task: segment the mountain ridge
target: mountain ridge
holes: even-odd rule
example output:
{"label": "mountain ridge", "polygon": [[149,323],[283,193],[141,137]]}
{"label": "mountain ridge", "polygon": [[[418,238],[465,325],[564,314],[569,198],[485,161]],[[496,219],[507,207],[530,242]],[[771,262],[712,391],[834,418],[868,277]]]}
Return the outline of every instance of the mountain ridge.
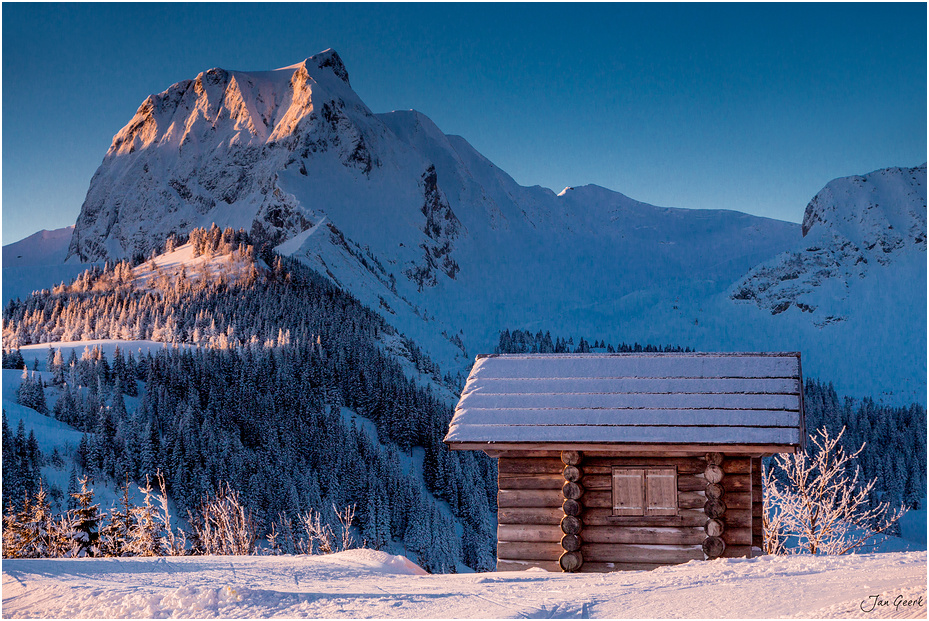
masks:
{"label": "mountain ridge", "polygon": [[[812,239],[803,237],[803,226],[731,211],[656,207],[595,185],[579,185],[558,194],[545,187],[523,187],[460,137],[445,134],[427,117],[414,109],[374,114],[353,91],[338,53],[331,51],[272,72],[207,71],[147,99],[117,137],[93,178],[70,244],[70,261],[145,256],[171,234],[183,234],[194,226],[245,228],[257,245],[275,247],[326,275],[427,350],[445,370],[467,369],[473,353],[491,350],[501,329],[538,327],[617,340],[676,343],[711,350],[809,350],[813,371],[833,373],[849,393],[892,392],[893,372],[868,381],[856,380],[851,365],[864,362],[851,326],[887,325],[889,308],[855,308],[854,295],[835,295],[834,313],[820,300],[816,321],[795,302],[773,314],[784,301],[757,303],[790,284],[780,273],[762,277],[757,270]],[[868,283],[889,277],[896,287],[926,268],[911,261],[863,276]],[[808,234],[831,236],[837,219],[809,208]],[[925,385],[924,363],[915,362],[915,371],[905,371],[911,386]],[[838,273],[829,273],[821,298],[845,287]],[[843,265],[850,258],[830,251],[824,259]],[[827,361],[827,350],[843,360],[842,364]],[[917,322],[921,303],[909,311]],[[925,195],[924,183],[916,189],[916,199]],[[755,297],[738,297],[743,289]]]}

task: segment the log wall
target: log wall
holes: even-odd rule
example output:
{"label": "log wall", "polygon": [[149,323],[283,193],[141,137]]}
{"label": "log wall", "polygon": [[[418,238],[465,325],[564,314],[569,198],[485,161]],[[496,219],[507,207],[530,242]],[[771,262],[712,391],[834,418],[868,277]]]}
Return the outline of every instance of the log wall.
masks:
{"label": "log wall", "polygon": [[[639,457],[617,452],[583,452],[568,470],[560,452],[553,451],[508,451],[500,456],[498,463],[498,571],[540,567],[550,571],[609,571],[629,569],[645,569],[707,558],[705,541],[715,538],[708,550],[723,557],[750,556],[760,518],[754,497],[760,498],[760,485],[753,485],[753,458],[725,454],[718,465],[723,477],[709,489],[710,498],[708,494],[708,455]],[[617,517],[612,515],[612,466],[674,466],[677,471],[679,515],[675,516],[631,516]],[[710,526],[707,510],[713,511],[717,524]],[[576,513],[580,524],[564,520]]]}

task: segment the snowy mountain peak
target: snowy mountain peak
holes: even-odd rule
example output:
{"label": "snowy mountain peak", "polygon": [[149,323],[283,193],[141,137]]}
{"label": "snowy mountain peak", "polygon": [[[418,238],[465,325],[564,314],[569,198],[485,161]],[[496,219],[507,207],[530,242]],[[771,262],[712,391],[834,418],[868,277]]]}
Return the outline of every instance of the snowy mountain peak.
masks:
{"label": "snowy mountain peak", "polygon": [[[335,160],[353,173],[368,174],[380,164],[370,151],[388,132],[350,88],[346,67],[335,50],[326,50],[297,64],[277,70],[249,72],[213,68],[146,98],[129,123],[117,133],[103,162],[92,180],[68,254],[83,261],[145,254],[170,233],[185,233],[194,227],[213,223],[247,229],[258,239],[277,243],[310,227],[309,212],[294,204],[277,182],[282,171],[293,167],[306,176],[312,160]],[[320,181],[333,172],[319,162]],[[418,166],[417,177],[428,167],[424,163]]]}
{"label": "snowy mountain peak", "polygon": [[338,77],[350,86],[349,75],[339,54],[334,50],[330,48],[320,53],[310,57],[305,62],[309,63],[311,61],[315,62],[317,67],[321,69],[328,68]]}
{"label": "snowy mountain peak", "polygon": [[883,269],[894,264],[898,265],[896,272],[915,283],[908,289],[915,297],[915,305],[925,307],[925,297],[917,293],[915,285],[925,280],[927,210],[926,169],[924,165],[913,168],[887,168],[861,176],[852,176],[833,180],[815,196],[806,209],[802,226],[803,238],[791,249],[752,270],[731,288],[730,293],[733,300],[752,300],[761,308],[775,315],[789,311],[804,314],[819,328],[849,319],[849,305],[844,301],[856,298],[855,291],[874,279],[866,279],[869,273],[878,271],[885,280],[893,275]]}
{"label": "snowy mountain peak", "polygon": [[[314,111],[314,99],[318,107],[330,100],[342,106],[348,101],[364,113],[370,114],[348,87],[348,75],[337,53],[330,51],[309,58],[298,64],[274,71],[258,72],[243,72],[214,68],[199,74],[192,80],[186,80],[173,85],[163,92],[146,98],[131,121],[115,136],[107,156],[127,155],[154,146],[171,145],[179,149],[197,143],[214,142],[217,136],[228,145],[247,143],[256,144],[282,140],[297,131],[302,120]],[[338,78],[337,82],[327,76]]]}
{"label": "snowy mountain peak", "polygon": [[802,225],[803,237],[822,231],[841,234],[857,245],[870,248],[879,243],[886,254],[907,243],[921,244],[925,250],[926,212],[926,164],[912,168],[890,168],[878,170],[862,176],[852,176],[834,180],[816,195],[806,208]]}

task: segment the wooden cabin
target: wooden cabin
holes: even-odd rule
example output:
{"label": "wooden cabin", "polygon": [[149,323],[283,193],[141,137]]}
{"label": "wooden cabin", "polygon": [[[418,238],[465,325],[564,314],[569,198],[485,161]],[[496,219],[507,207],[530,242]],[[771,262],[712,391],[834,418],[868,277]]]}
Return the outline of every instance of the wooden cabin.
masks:
{"label": "wooden cabin", "polygon": [[651,353],[643,354],[529,354],[477,356],[444,441],[454,450],[481,450],[498,459],[498,518],[497,571],[540,567],[550,571],[604,571],[646,569],[693,560],[761,555],[762,543],[761,457],[775,453],[802,451],[805,436],[800,353]]}

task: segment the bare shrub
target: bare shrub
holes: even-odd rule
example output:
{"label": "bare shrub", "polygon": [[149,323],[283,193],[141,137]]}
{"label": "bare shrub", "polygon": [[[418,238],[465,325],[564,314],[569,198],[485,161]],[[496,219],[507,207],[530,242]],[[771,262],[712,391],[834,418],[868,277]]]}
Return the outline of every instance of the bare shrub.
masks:
{"label": "bare shrub", "polygon": [[[771,554],[807,553],[814,554],[845,554],[881,543],[875,536],[883,535],[904,514],[905,508],[892,509],[886,502],[872,503],[870,497],[877,479],[866,482],[859,482],[859,468],[854,462],[864,448],[864,444],[854,454],[847,454],[838,443],[845,431],[844,427],[837,437],[831,438],[825,427],[810,438],[812,445],[807,453],[798,453],[776,456],[774,464],[782,472],[785,483],[778,481],[770,467],[764,470],[764,552]],[[795,542],[797,547],[787,547]]]}
{"label": "bare shrub", "polygon": [[254,553],[257,534],[257,525],[250,511],[247,511],[240,501],[239,494],[227,484],[213,496],[206,499],[200,506],[195,515],[188,512],[189,520],[197,546],[201,548],[204,554],[213,555],[248,555]]}

